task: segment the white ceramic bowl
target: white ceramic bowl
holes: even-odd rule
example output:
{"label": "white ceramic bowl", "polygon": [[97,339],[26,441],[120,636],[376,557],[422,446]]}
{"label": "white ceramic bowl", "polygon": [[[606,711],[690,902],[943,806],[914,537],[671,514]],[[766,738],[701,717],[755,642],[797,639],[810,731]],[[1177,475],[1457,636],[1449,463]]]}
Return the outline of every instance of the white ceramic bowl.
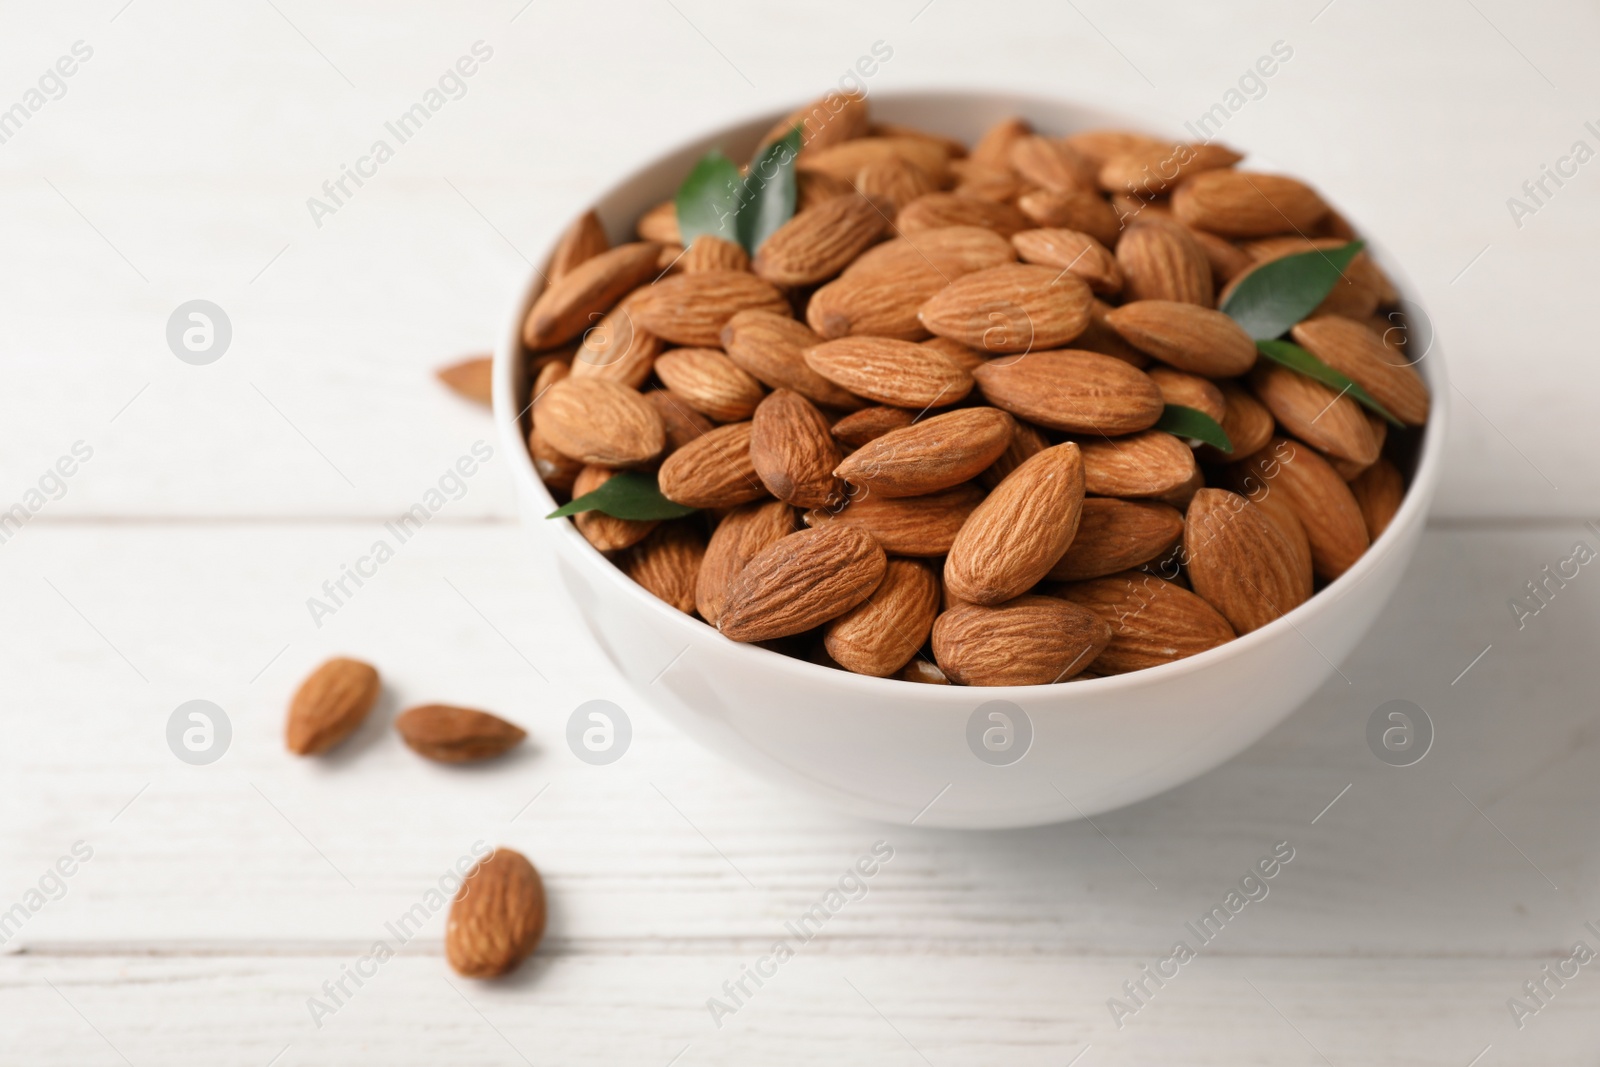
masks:
{"label": "white ceramic bowl", "polygon": [[[585,541],[570,522],[543,519],[556,505],[531,466],[518,417],[526,398],[519,339],[536,274],[507,322],[495,357],[494,413],[523,511],[542,551],[552,553],[580,616],[617,668],[650,704],[710,748],[759,777],[794,787],[847,812],[894,823],[966,828],[1009,828],[1076,819],[1139,801],[1204,773],[1244,750],[1303,703],[1351,652],[1385,604],[1415,550],[1438,481],[1449,396],[1439,354],[1431,350],[1420,366],[1432,391],[1433,405],[1408,495],[1388,530],[1348,572],[1284,618],[1202,655],[1136,673],[1053,685],[987,688],[925,685],[856,675],[725,639],[711,627],[666,605],[637,585]],[[1059,134],[1096,126],[1140,128],[1181,140],[1184,132],[1058,101],[979,91],[883,93],[871,97],[876,118],[926,127],[971,142],[996,119],[1020,113],[1042,131]],[[714,145],[741,159],[780,116],[767,113],[713,132],[645,165],[595,200],[613,240],[628,240],[637,215],[670,197],[693,162]],[[984,730],[999,751],[982,760]],[[1403,276],[1373,248],[1379,260],[1405,289]]]}

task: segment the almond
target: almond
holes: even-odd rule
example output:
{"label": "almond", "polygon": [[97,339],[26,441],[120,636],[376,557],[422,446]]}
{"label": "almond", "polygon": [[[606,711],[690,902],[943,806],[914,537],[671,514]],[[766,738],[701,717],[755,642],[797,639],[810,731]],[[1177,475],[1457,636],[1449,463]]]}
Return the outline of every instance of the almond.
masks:
{"label": "almond", "polygon": [[1094,662],[1095,672],[1104,675],[1140,670],[1196,655],[1234,639],[1236,633],[1225,618],[1202,598],[1179,585],[1150,574],[1132,571],[1057,588],[1052,594],[1095,612],[1111,627],[1111,640]]}
{"label": "almond", "polygon": [[1123,275],[1114,255],[1094,237],[1079,231],[1056,228],[1042,228],[1022,231],[1012,236],[1012,243],[1023,261],[1067,271],[1084,280],[1095,294],[1102,295],[1116,295],[1123,287]]}
{"label": "almond", "polygon": [[1291,331],[1293,339],[1327,364],[1354,381],[1399,420],[1407,425],[1418,426],[1426,422],[1429,409],[1429,393],[1419,374],[1402,353],[1371,332],[1359,321],[1336,315],[1324,315],[1298,323]]}
{"label": "almond", "polygon": [[1263,359],[1249,376],[1252,389],[1286,432],[1329,454],[1362,465],[1370,464],[1377,458],[1379,446],[1359,404],[1349,397],[1283,366]]}
{"label": "almond", "polygon": [[1201,489],[1195,496],[1187,513],[1184,546],[1188,574],[1195,593],[1214,606],[1241,636],[1287,613],[1306,599],[1307,591],[1302,588],[1288,544],[1257,506],[1243,497],[1223,489]]}
{"label": "almond", "polygon": [[613,307],[623,296],[655,274],[659,244],[648,241],[622,245],[581,262],[565,275],[552,281],[530,309],[523,328],[523,342],[531,349],[549,348],[575,337]]}
{"label": "almond", "polygon": [[964,159],[967,153],[966,145],[961,140],[935,132],[906,125],[879,121],[873,124],[868,131],[870,136],[883,137],[906,138],[925,141],[936,147],[946,155],[949,166]]}
{"label": "almond", "polygon": [[1070,545],[1078,527],[1084,495],[1083,459],[1077,444],[1067,443],[1046,449],[1021,464],[976,508],[958,534],[946,560],[944,579],[951,594],[970,603],[994,605],[1021,595],[1044,578]]}
{"label": "almond", "polygon": [[863,167],[854,179],[855,188],[880,206],[890,220],[906,204],[920,196],[937,190],[937,184],[933,177],[915,164],[899,158],[869,164]]}
{"label": "almond", "polygon": [[1182,440],[1164,431],[1151,430],[1146,432],[1119,438],[1085,441],[1081,446],[1084,455],[1086,491],[1095,495],[1126,497],[1156,497],[1180,488],[1190,481],[1197,468],[1193,453]]}
{"label": "almond", "polygon": [[1249,253],[1223,238],[1200,230],[1189,229],[1190,234],[1204,253],[1211,268],[1214,286],[1219,292],[1217,302],[1220,306],[1232,291],[1231,284],[1234,280],[1253,269],[1254,262]]}
{"label": "almond", "polygon": [[731,639],[749,643],[797,634],[831,620],[866,600],[879,585],[887,566],[884,551],[871,537],[850,525],[833,524],[788,535],[756,555],[732,581],[717,627]]}
{"label": "almond", "polygon": [[[631,547],[641,541],[653,531],[658,524],[658,520],[632,520],[617,518],[598,510],[589,510],[573,515],[574,523],[581,535],[599,552],[612,552]],[[597,489],[617,472],[600,466],[585,466],[578,476],[573,487],[574,500]]]}
{"label": "almond", "polygon": [[1226,401],[1218,386],[1206,378],[1165,367],[1151,367],[1145,372],[1159,389],[1165,404],[1182,406],[1201,411],[1220,425],[1226,413]]}
{"label": "almond", "polygon": [[745,271],[707,271],[669,277],[644,289],[631,301],[632,313],[637,324],[675,344],[710,348],[718,344],[721,330],[736,313],[749,309],[788,313],[789,304],[770,283]]}
{"label": "almond", "polygon": [[862,274],[850,273],[823,286],[813,293],[806,307],[807,324],[822,338],[833,339],[855,335],[918,341],[929,335],[918,317],[919,307],[947,284],[947,276],[925,264],[896,273],[873,271]]}
{"label": "almond", "polygon": [[865,136],[870,126],[868,103],[863,93],[835,91],[792,112],[773,126],[758,146],[759,150],[786,137],[797,125],[801,128],[802,153],[814,153],[845,141]]}
{"label": "almond", "polygon": [[489,978],[505,975],[516,968],[537,948],[546,926],[546,902],[542,881],[535,867],[518,852],[498,847],[469,871],[450,908],[445,941],[446,957],[451,967],[464,977]]}
{"label": "almond", "polygon": [[889,223],[882,210],[865,196],[855,194],[832,198],[817,206],[794,215],[763,242],[753,262],[754,273],[776,285],[793,287],[814,284],[834,276],[879,238]]}
{"label": "almond", "polygon": [[1099,186],[1109,192],[1127,193],[1145,199],[1153,199],[1168,192],[1180,182],[1198,173],[1230,167],[1243,158],[1240,154],[1223,146],[1211,143],[1160,145],[1106,159],[1096,175]]}
{"label": "almond", "polygon": [[[1359,463],[1333,456],[1326,456],[1328,462],[1344,481],[1351,482],[1373,464]],[[1371,431],[1377,449],[1381,453],[1387,437],[1389,425],[1383,418],[1369,409],[1362,407],[1362,413]]]}
{"label": "almond", "polygon": [[932,630],[932,646],[939,669],[958,684],[988,686],[1049,684],[1064,681],[1087,668],[1110,642],[1110,627],[1094,612],[1051,596],[1023,596],[999,605],[957,604],[937,617]]}
{"label": "almond", "polygon": [[663,340],[635,324],[626,299],[586,331],[571,366],[572,376],[604,378],[638,389],[649,379],[655,360],[663,348]]}
{"label": "almond", "polygon": [[367,663],[347,658],[334,658],[326,661],[304,680],[292,698],[287,716],[286,743],[289,750],[296,755],[314,755],[327,751],[342,741],[359,727],[373,707],[381,690],[378,672]]}
{"label": "almond", "polygon": [[870,598],[828,623],[823,634],[826,651],[847,671],[878,677],[890,676],[906,664],[926,642],[939,606],[938,580],[927,564],[907,559],[889,559],[881,582]]}
{"label": "almond", "polygon": [[866,444],[839,463],[833,474],[873,495],[893,497],[922,496],[971,480],[996,461],[1009,445],[1014,423],[1010,415],[990,407],[974,407],[939,415],[887,433]]}
{"label": "almond", "polygon": [[993,360],[973,373],[985,398],[994,405],[1035,424],[1062,431],[1113,435],[1132,433],[1150,427],[1160,418],[1163,408],[1160,392],[1146,374],[1111,356],[1071,349],[1039,352]]}
{"label": "almond", "polygon": [[1015,469],[1032,456],[1050,447],[1050,443],[1039,429],[1028,423],[1015,420],[1010,441],[1005,450],[979,477],[978,483],[991,490]]}
{"label": "almond", "polygon": [[1243,459],[1264,447],[1270,440],[1275,429],[1275,422],[1270,412],[1254,395],[1233,381],[1225,381],[1217,383],[1225,403],[1224,415],[1219,421],[1233,448],[1230,454],[1204,445],[1200,451],[1201,457],[1212,463],[1232,463]]}
{"label": "almond", "polygon": [[938,353],[946,358],[953,364],[969,373],[989,361],[985,355],[961,343],[948,338],[934,337],[918,343],[920,346]]}
{"label": "almond", "polygon": [[[1360,252],[1344,269],[1339,280],[1311,315],[1338,314],[1357,319],[1364,319],[1373,314],[1379,306],[1398,302],[1398,294],[1393,285],[1365,252]],[[1252,269],[1289,255],[1313,251],[1325,252],[1343,247],[1348,242],[1335,238],[1310,239],[1296,233],[1252,242],[1245,249],[1252,258]],[[1229,293],[1237,286],[1230,283]]]}
{"label": "almond", "polygon": [[935,557],[946,555],[964,523],[986,494],[978,486],[969,483],[923,496],[897,498],[869,495],[852,500],[842,510],[818,509],[805,513],[805,522],[816,529],[829,524],[851,525],[869,534],[889,553],[900,556]]}
{"label": "almond", "polygon": [[440,704],[431,704],[410,708],[395,719],[395,727],[408,747],[422,756],[439,762],[454,763],[471,762],[495,757],[520,744],[527,734],[519,727],[490,713],[479,710]]}
{"label": "almond", "polygon": [[1102,166],[1111,159],[1118,156],[1131,155],[1170,147],[1167,142],[1137,132],[1117,129],[1092,129],[1074,133],[1064,138],[1065,142],[1074,148],[1096,165]]}
{"label": "almond", "polygon": [[1212,308],[1214,293],[1211,268],[1206,255],[1191,235],[1180,226],[1152,221],[1140,221],[1131,226],[1116,245],[1116,257],[1124,276],[1124,297],[1130,301],[1176,301]]}
{"label": "almond", "polygon": [[591,209],[579,216],[572,222],[559,240],[543,271],[547,281],[553,282],[571,273],[576,267],[609,249],[611,244],[596,213]]}
{"label": "almond", "polygon": [[1216,170],[1196,175],[1179,186],[1172,196],[1173,214],[1185,224],[1227,237],[1258,237],[1311,230],[1328,213],[1328,207],[1312,189],[1297,180],[1283,176],[1231,170]]}
{"label": "almond", "polygon": [[749,255],[740,244],[709,234],[700,234],[691,244],[678,261],[680,267],[684,273],[697,273],[709,271],[749,271],[751,266]]}
{"label": "almond", "polygon": [[1107,317],[1113,309],[1102,301],[1096,300],[1091,304],[1089,324],[1081,335],[1073,341],[1073,348],[1112,356],[1140,370],[1147,367],[1153,362],[1150,357],[1128,343],[1109,324]]}
{"label": "almond", "polygon": [[1074,148],[1062,141],[1035,135],[1019,137],[1012,145],[1009,158],[1012,167],[1031,183],[1053,191],[1066,193],[1094,189],[1096,169],[1093,163]]}
{"label": "almond", "polygon": [[675,502],[696,508],[726,508],[762,498],[768,493],[756,473],[749,453],[752,427],[748,421],[720,426],[677,450],[663,462],[658,474],[658,484],[663,495]]}
{"label": "almond", "polygon": [[934,663],[921,659],[915,659],[910,662],[896,675],[900,680],[923,684],[950,685],[950,681]]}
{"label": "almond", "polygon": [[530,392],[529,408],[538,402],[555,383],[568,377],[571,372],[571,364],[556,358],[542,364],[534,374],[534,380]]}
{"label": "almond", "polygon": [[651,208],[641,215],[636,224],[636,233],[641,240],[650,241],[665,245],[681,245],[681,236],[677,220],[675,200],[669,200]]}
{"label": "almond", "polygon": [[713,348],[677,348],[662,354],[655,362],[655,372],[664,384],[694,409],[718,422],[742,421],[750,418],[765,394],[759,382],[735,364],[721,350]]}
{"label": "almond", "polygon": [[1116,211],[1102,196],[1090,191],[1064,192],[1037,190],[1021,195],[1017,201],[1018,209],[1038,228],[1064,228],[1089,234],[1108,248],[1118,244],[1122,231],[1122,225]]}
{"label": "almond", "polygon": [[584,466],[582,462],[563,455],[548,444],[535,426],[530,432],[528,440],[529,451],[537,473],[544,484],[554,493],[570,493],[577,476]]}
{"label": "almond", "polygon": [[1250,500],[1274,526],[1289,548],[1294,565],[1292,569],[1302,596],[1309,598],[1313,591],[1315,579],[1312,562],[1310,542],[1294,508],[1285,494],[1272,492],[1271,487],[1247,462],[1229,466],[1223,473],[1223,482]]}
{"label": "almond", "polygon": [[908,235],[921,231],[957,226],[976,226],[990,229],[1007,238],[1019,231],[1030,227],[1029,218],[1016,208],[1008,204],[946,192],[935,192],[923,195],[903,206],[896,217],[896,226],[901,233]]}
{"label": "almond", "polygon": [[1380,458],[1349,485],[1362,514],[1371,541],[1376,541],[1388,527],[1403,501],[1405,484],[1398,469],[1385,458]]}
{"label": "almond", "polygon": [[664,602],[687,614],[694,614],[697,577],[706,551],[706,541],[696,520],[688,519],[662,524],[630,551],[623,561],[623,568],[629,577]]}
{"label": "almond", "polygon": [[655,407],[662,420],[666,438],[664,455],[668,455],[712,430],[715,426],[712,422],[685,402],[683,398],[666,389],[656,389],[644,394],[644,398]]}
{"label": "almond", "polygon": [[929,331],[987,353],[1016,353],[1057,347],[1077,337],[1087,327],[1092,296],[1088,284],[1074,275],[1048,267],[1029,264],[1009,264],[972,273],[950,283],[922,306],[918,317]]}
{"label": "almond", "polygon": [[859,399],[816,373],[806,365],[803,355],[805,349],[817,345],[822,339],[804,324],[773,312],[752,310],[740,312],[731,318],[723,330],[720,339],[729,359],[742,369],[772,389],[790,389],[818,404],[852,411],[862,405]]}
{"label": "almond", "polygon": [[917,409],[954,404],[966,396],[972,388],[973,377],[939,354],[909,342],[878,337],[850,337],[825,342],[804,352],[807,366],[822,376],[855,394],[878,403]]}
{"label": "almond", "polygon": [[1066,552],[1048,572],[1049,577],[1057,580],[1078,581],[1096,578],[1139,567],[1161,556],[1182,537],[1183,517],[1178,509],[1159,502],[1098,497],[1084,499],[1077,532]]}
{"label": "almond", "polygon": [[841,419],[833,425],[831,431],[836,440],[847,446],[860,447],[890,431],[912,425],[916,420],[916,413],[902,408],[886,406],[873,406],[856,412]]}
{"label": "almond", "polygon": [[819,172],[800,172],[796,174],[797,194],[796,212],[813,208],[834,197],[849,195],[855,191],[849,181]]}
{"label": "almond", "polygon": [[904,235],[867,250],[845,270],[845,277],[873,274],[902,275],[906,272],[931,269],[942,277],[946,283],[966,274],[1014,262],[1017,256],[1011,242],[991,229],[975,226],[948,226]]}
{"label": "almond", "polygon": [[713,626],[717,625],[732,581],[751,559],[782,538],[795,531],[794,510],[783,501],[769,500],[739,506],[728,513],[716,526],[699,569],[695,586],[694,603],[702,617]]}
{"label": "almond", "polygon": [[436,375],[439,380],[458,395],[486,406],[492,405],[492,372],[493,360],[491,356],[480,356],[466,359],[437,370]]}
{"label": "almond", "polygon": [[1256,363],[1257,353],[1254,339],[1227,314],[1188,302],[1144,298],[1109,311],[1106,322],[1134,347],[1180,370],[1208,377],[1235,377],[1248,371]]}
{"label": "almond", "polygon": [[664,429],[658,411],[634,389],[612,381],[596,378],[568,377],[552,384],[533,406],[533,422],[546,442],[563,454],[586,463],[615,467],[639,466],[660,455],[665,445]]}
{"label": "almond", "polygon": [[1267,484],[1269,494],[1282,493],[1303,525],[1310,545],[1314,571],[1318,577],[1331,580],[1344,573],[1364,553],[1370,542],[1363,514],[1349,486],[1316,451],[1284,438],[1275,438],[1269,447],[1248,461],[1247,467]]}
{"label": "almond", "polygon": [[1011,150],[1016,141],[1031,134],[1033,130],[1027,120],[1020,117],[1010,117],[996,122],[988,128],[973,147],[969,157],[972,163],[990,168],[1009,168]]}
{"label": "almond", "polygon": [[841,487],[835,475],[835,468],[840,465],[841,454],[831,435],[828,421],[808,400],[793,391],[780,389],[767,396],[755,410],[751,429],[750,458],[757,475],[772,495],[798,507],[806,508],[827,506],[841,499]]}
{"label": "almond", "polygon": [[946,173],[948,162],[948,150],[936,142],[918,137],[860,137],[818,150],[805,151],[797,160],[797,168],[803,172],[819,172],[847,181],[852,180],[866,165],[898,159],[913,163],[937,179]]}

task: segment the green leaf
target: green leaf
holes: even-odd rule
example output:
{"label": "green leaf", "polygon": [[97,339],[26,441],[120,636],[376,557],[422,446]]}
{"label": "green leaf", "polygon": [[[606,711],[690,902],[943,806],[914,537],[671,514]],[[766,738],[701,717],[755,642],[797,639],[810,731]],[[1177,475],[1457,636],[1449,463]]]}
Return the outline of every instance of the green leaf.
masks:
{"label": "green leaf", "polygon": [[797,125],[788,135],[766,147],[752,163],[743,181],[736,216],[738,240],[753,257],[768,237],[794,215],[797,199],[795,161],[801,146],[801,130]]}
{"label": "green leaf", "polygon": [[616,518],[632,520],[656,520],[678,518],[692,513],[698,509],[670,501],[661,494],[655,475],[636,472],[623,472],[615,475],[593,491],[550,513],[546,518],[560,518],[587,511],[597,510]]}
{"label": "green leaf", "polygon": [[721,151],[713,150],[700,160],[680,186],[675,197],[676,213],[682,244],[687,248],[699,235],[708,234],[732,241],[738,240],[735,219],[742,188],[742,180],[736,167]]}
{"label": "green leaf", "polygon": [[1160,419],[1155,423],[1156,428],[1186,439],[1197,439],[1228,454],[1234,451],[1232,443],[1221,426],[1203,411],[1180,405],[1166,404]]}
{"label": "green leaf", "polygon": [[1237,286],[1220,309],[1238,322],[1255,340],[1278,338],[1312,312],[1327,296],[1341,279],[1343,272],[1363,247],[1363,241],[1353,241],[1339,248],[1325,251],[1317,250],[1285,256],[1254,269]]}
{"label": "green leaf", "polygon": [[1328,387],[1349,395],[1396,427],[1403,425],[1359,385],[1303,348],[1290,342],[1275,340],[1257,340],[1257,349],[1264,356],[1279,364],[1313,379]]}

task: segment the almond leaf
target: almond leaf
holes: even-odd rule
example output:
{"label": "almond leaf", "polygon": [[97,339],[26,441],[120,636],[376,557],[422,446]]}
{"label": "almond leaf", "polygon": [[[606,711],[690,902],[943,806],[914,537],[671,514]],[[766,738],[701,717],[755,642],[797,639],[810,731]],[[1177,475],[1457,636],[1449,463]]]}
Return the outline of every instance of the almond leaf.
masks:
{"label": "almond leaf", "polygon": [[1365,245],[1359,240],[1328,251],[1316,250],[1284,256],[1255,268],[1239,284],[1220,308],[1242,326],[1255,340],[1266,340],[1279,337],[1310,314],[1327,296],[1341,279],[1344,271]]}
{"label": "almond leaf", "polygon": [[699,235],[708,234],[732,241],[737,240],[736,216],[743,185],[737,168],[720,150],[713,150],[700,160],[678,189],[675,197],[676,213],[681,242],[686,249]]}
{"label": "almond leaf", "polygon": [[797,126],[784,137],[768,146],[753,160],[743,181],[739,197],[736,221],[739,241],[753,257],[766,239],[794,215],[797,199],[797,185],[794,166],[801,144],[801,129]]}
{"label": "almond leaf", "polygon": [[1182,405],[1166,404],[1162,415],[1155,425],[1156,428],[1183,438],[1199,440],[1229,454],[1234,453],[1233,445],[1221,425],[1204,412]]}
{"label": "almond leaf", "polygon": [[596,489],[547,514],[546,519],[565,517],[581,512],[597,510],[616,518],[641,521],[678,518],[692,513],[698,509],[672,502],[660,492],[655,475],[637,472],[622,472],[613,476]]}
{"label": "almond leaf", "polygon": [[1356,383],[1319,359],[1309,351],[1291,342],[1275,340],[1257,340],[1257,349],[1264,356],[1279,364],[1315,380],[1328,387],[1349,395],[1396,427],[1404,425]]}

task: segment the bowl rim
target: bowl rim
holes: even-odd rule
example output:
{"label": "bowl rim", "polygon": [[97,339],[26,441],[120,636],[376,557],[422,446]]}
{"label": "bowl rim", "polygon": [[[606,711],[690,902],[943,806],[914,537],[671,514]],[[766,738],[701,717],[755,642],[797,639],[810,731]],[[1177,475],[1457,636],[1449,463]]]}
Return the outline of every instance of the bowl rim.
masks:
{"label": "bowl rim", "polygon": [[[1291,628],[1305,638],[1300,624],[1330,609],[1358,587],[1413,528],[1423,525],[1440,478],[1449,411],[1448,384],[1435,327],[1430,347],[1416,366],[1431,390],[1429,418],[1419,444],[1413,477],[1400,506],[1384,532],[1347,571],[1285,615],[1228,642],[1184,659],[1125,673],[1036,685],[986,686],[936,685],[858,674],[722,637],[709,623],[673,608],[638,584],[584,539],[571,521],[550,532],[643,610],[693,644],[713,636],[724,643],[722,651],[754,669],[774,670],[799,682],[839,685],[863,698],[916,695],[926,703],[970,706],[977,690],[985,700],[1035,701],[1047,696],[1070,702],[1108,697],[1143,686],[1165,684],[1276,641]],[[521,432],[522,409],[513,393],[524,318],[543,273],[535,266],[521,286],[493,354],[493,415],[499,439],[512,458],[513,478],[521,502],[533,501],[541,516],[559,506],[536,472]],[[1087,102],[1000,89],[939,88],[874,91],[873,99],[913,101],[985,98],[1015,106],[1025,117],[1030,106],[1059,111],[1067,108],[1134,131],[1159,125]],[[773,124],[802,104],[753,111],[697,133],[637,164],[590,201],[601,205],[654,170],[697,146],[713,144],[761,123]],[[1418,306],[1410,277],[1385,254],[1383,245],[1362,233],[1367,251],[1397,283],[1403,305]],[[1250,151],[1244,162],[1270,163]]]}

